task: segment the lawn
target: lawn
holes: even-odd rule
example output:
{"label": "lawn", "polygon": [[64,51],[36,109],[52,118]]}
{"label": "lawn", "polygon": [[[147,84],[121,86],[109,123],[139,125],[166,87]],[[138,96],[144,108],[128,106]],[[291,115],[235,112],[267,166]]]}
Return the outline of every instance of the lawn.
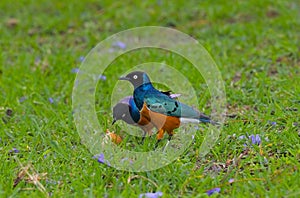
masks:
{"label": "lawn", "polygon": [[[180,1],[174,2],[161,0],[120,2],[102,1],[75,1],[67,3],[55,0],[53,1],[0,1],[0,8],[0,159],[0,197],[130,197],[137,197],[144,193],[156,193],[165,197],[204,197],[214,190],[213,197],[300,197],[300,33],[300,4],[298,0],[284,1],[260,1],[256,0],[242,1]],[[189,35],[198,40],[206,49],[217,64],[225,85],[227,111],[220,136],[210,152],[204,158],[198,154],[207,126],[199,124],[192,144],[174,162],[160,169],[144,172],[130,172],[116,169],[99,162],[83,143],[77,131],[73,117],[72,102],[72,93],[75,79],[86,56],[99,42],[116,33],[130,28],[153,25],[173,28]],[[131,67],[146,62],[157,62],[170,65],[183,73],[193,85],[199,102],[197,108],[210,115],[210,96],[202,76],[192,68],[191,64],[178,55],[156,49],[142,49],[120,56],[110,65],[99,80],[96,92],[96,110],[99,122],[125,139],[125,143],[119,146],[139,145],[130,149],[151,150],[147,145],[154,146],[155,136],[146,139],[142,145],[140,139],[126,134],[125,125],[120,120],[118,125],[112,127],[111,95],[117,82],[124,85],[129,94],[132,89],[128,83],[116,81]],[[165,90],[169,88],[155,83],[158,88]],[[167,136],[162,143],[166,143]]]}

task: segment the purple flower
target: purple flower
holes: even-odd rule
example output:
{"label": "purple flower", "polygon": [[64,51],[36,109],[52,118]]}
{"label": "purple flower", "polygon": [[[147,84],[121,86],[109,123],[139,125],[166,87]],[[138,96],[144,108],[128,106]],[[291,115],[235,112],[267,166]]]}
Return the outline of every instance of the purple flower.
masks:
{"label": "purple flower", "polygon": [[52,105],[54,103],[54,99],[51,97],[49,97],[48,100]]}
{"label": "purple flower", "polygon": [[267,122],[273,126],[277,125],[277,122],[273,121],[269,121]]}
{"label": "purple flower", "polygon": [[34,61],[34,62],[37,66],[41,61],[41,58],[40,57],[36,57]]}
{"label": "purple flower", "polygon": [[122,160],[119,162],[124,163],[124,161],[127,161],[131,164],[133,164],[133,161],[131,159],[127,158],[122,158],[124,159],[120,159]]}
{"label": "purple flower", "polygon": [[245,135],[240,136],[238,137],[240,140],[245,139]]}
{"label": "purple flower", "polygon": [[80,56],[79,59],[80,62],[83,62],[85,58],[84,56]]}
{"label": "purple flower", "polygon": [[261,139],[259,135],[258,134],[254,135],[253,134],[249,136],[249,140],[250,139],[252,144],[255,144],[260,145],[261,143]]}
{"label": "purple flower", "polygon": [[59,183],[59,181],[57,182],[54,180],[52,180],[46,179],[46,183],[49,184],[57,185],[55,184]]}
{"label": "purple flower", "polygon": [[114,43],[113,42],[112,47],[116,47],[121,49],[125,49],[126,48],[126,44],[120,41],[118,41]]}
{"label": "purple flower", "polygon": [[209,196],[216,192],[216,193],[220,193],[221,189],[222,188],[213,188],[213,189],[206,191],[207,195]]}
{"label": "purple flower", "polygon": [[26,96],[22,96],[19,100],[20,103],[24,102],[27,98]]}
{"label": "purple flower", "polygon": [[[255,134],[250,134],[252,135],[248,136],[248,140],[249,140],[250,144],[254,145],[260,145],[261,143],[261,138],[259,134],[253,135]],[[244,135],[240,136],[239,137],[240,140],[245,139],[246,139],[246,136]],[[244,143],[244,147],[247,147],[249,144],[249,143]]]}
{"label": "purple flower", "polygon": [[92,158],[97,159],[98,162],[101,163],[105,163],[104,154],[103,153],[96,155]]}
{"label": "purple flower", "polygon": [[79,72],[79,68],[73,68],[71,71],[71,73],[78,73]]}
{"label": "purple flower", "polygon": [[234,179],[232,178],[230,179],[229,180],[228,182],[230,183],[230,184],[234,182]]}
{"label": "purple flower", "polygon": [[156,192],[154,193],[143,193],[139,195],[139,198],[144,198],[142,197],[151,198],[158,198],[162,196],[164,194],[161,192]]}
{"label": "purple flower", "polygon": [[195,136],[193,134],[192,136],[192,140],[194,140]]}
{"label": "purple flower", "polygon": [[104,81],[108,78],[104,75],[99,75],[98,78],[100,80]]}
{"label": "purple flower", "polygon": [[14,148],[8,152],[13,153],[19,153],[20,151],[18,149]]}

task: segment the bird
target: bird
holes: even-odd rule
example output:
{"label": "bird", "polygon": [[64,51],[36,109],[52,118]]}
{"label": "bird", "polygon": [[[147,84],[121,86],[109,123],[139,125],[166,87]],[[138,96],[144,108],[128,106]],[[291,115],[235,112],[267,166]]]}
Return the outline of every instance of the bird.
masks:
{"label": "bird", "polygon": [[[145,137],[147,134],[152,135],[152,130],[155,126],[147,119],[144,117],[142,117],[134,101],[133,96],[127,96],[123,98],[113,107],[113,119],[112,126],[117,120],[122,120],[128,124],[132,125],[137,126],[142,129],[144,133],[143,136],[142,142],[143,142]],[[162,93],[172,98],[177,98],[181,95],[179,94],[171,94],[171,91],[159,91]]]}
{"label": "bird", "polygon": [[133,85],[134,89],[133,95],[133,99],[141,115],[154,125],[158,130],[156,138],[157,138],[157,143],[160,142],[163,137],[165,132],[167,132],[170,140],[174,134],[174,130],[178,128],[183,123],[210,123],[214,124],[215,122],[210,119],[210,117],[200,112],[192,107],[173,99],[162,93],[153,86],[148,75],[144,72],[140,71],[135,71],[128,74],[124,77],[120,77],[119,80],[124,80],[128,81]]}
{"label": "bird", "polygon": [[140,115],[140,113],[136,105],[132,96],[126,96],[126,97],[120,100],[113,108],[113,119],[112,126],[117,120],[122,120],[128,124],[140,127],[144,132],[143,138],[148,134],[152,135],[152,130],[155,126],[149,121]]}

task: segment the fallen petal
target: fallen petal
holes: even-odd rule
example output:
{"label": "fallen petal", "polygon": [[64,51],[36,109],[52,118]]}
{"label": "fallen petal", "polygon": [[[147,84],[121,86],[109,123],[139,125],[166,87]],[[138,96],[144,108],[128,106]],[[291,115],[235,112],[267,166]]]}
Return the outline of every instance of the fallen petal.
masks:
{"label": "fallen petal", "polygon": [[154,193],[144,193],[139,195],[139,198],[144,198],[142,197],[149,198],[158,198],[162,196],[164,194],[161,192],[156,192]]}
{"label": "fallen petal", "polygon": [[51,97],[49,97],[48,100],[52,105],[54,103],[54,99]]}
{"label": "fallen petal", "polygon": [[220,193],[221,189],[222,188],[213,188],[213,189],[206,191],[207,195],[209,196],[213,194],[214,193]]}
{"label": "fallen petal", "polygon": [[112,44],[113,47],[117,47],[121,49],[125,49],[126,48],[126,44],[120,41],[118,41]]}
{"label": "fallen petal", "polygon": [[73,68],[71,71],[71,73],[78,73],[80,71],[79,68]]}
{"label": "fallen petal", "polygon": [[105,75],[99,75],[98,79],[101,80],[105,81],[107,78]]}

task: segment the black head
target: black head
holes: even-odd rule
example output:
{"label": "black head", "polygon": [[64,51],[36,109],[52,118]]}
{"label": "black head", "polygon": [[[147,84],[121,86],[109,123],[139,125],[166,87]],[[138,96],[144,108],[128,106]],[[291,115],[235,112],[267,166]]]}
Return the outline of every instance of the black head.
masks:
{"label": "black head", "polygon": [[150,80],[148,76],[145,72],[137,71],[135,71],[130,73],[124,77],[121,77],[118,79],[122,80],[126,80],[132,83],[134,87],[135,88],[136,88],[144,84],[149,83],[150,83]]}
{"label": "black head", "polygon": [[112,124],[113,124],[118,120],[122,120],[129,124],[133,124],[135,123],[132,118],[130,112],[131,106],[130,108],[129,104],[119,103],[113,107],[113,119],[114,119]]}

